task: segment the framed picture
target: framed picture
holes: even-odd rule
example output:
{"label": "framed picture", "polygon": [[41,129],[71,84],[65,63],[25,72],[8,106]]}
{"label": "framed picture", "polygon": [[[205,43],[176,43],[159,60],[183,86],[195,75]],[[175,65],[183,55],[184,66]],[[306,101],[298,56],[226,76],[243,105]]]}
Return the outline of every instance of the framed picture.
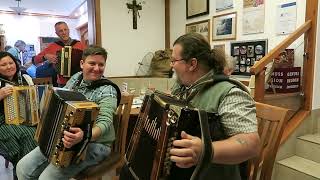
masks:
{"label": "framed picture", "polygon": [[274,57],[274,67],[277,68],[289,68],[294,66],[294,49],[286,49],[280,53],[275,59]]}
{"label": "framed picture", "polygon": [[265,18],[265,11],[264,0],[244,0],[243,3],[242,25],[242,32],[244,35],[251,34],[263,33],[264,32]]}
{"label": "framed picture", "polygon": [[214,49],[218,49],[225,54],[225,44],[220,44],[218,45],[214,45],[213,47]]}
{"label": "framed picture", "polygon": [[186,0],[186,18],[189,19],[195,17],[201,16],[204,15],[209,14],[209,0]]}
{"label": "framed picture", "polygon": [[227,40],[236,39],[236,13],[234,12],[232,13],[231,13],[215,16],[213,17],[212,26],[212,39],[213,41],[218,40]]}
{"label": "framed picture", "polygon": [[210,41],[210,19],[202,21],[201,21],[188,24],[186,24],[186,33],[190,33],[193,32],[201,34],[208,40],[209,43]]}
{"label": "framed picture", "polygon": [[267,40],[256,40],[254,41],[250,41],[232,42],[230,48],[231,46],[230,52],[231,50],[231,56],[233,56],[235,60],[236,66],[235,65],[236,68],[233,74],[236,75],[241,75],[250,76],[250,68],[254,65],[256,61],[258,61],[263,57],[264,57],[267,52]]}
{"label": "framed picture", "polygon": [[217,12],[222,11],[224,10],[233,8],[234,4],[233,6],[233,0],[216,0],[216,10]]}
{"label": "framed picture", "polygon": [[40,51],[41,51],[49,45],[47,44],[53,43],[51,42],[55,42],[59,40],[61,40],[57,37],[39,37],[40,45]]}

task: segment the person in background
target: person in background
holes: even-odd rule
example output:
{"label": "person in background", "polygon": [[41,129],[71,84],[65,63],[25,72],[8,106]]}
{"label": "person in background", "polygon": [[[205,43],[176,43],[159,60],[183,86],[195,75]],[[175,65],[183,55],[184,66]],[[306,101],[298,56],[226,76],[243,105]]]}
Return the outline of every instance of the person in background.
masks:
{"label": "person in background", "polygon": [[31,66],[28,67],[26,71],[29,76],[33,78],[36,78],[36,71],[37,67],[34,61],[34,57],[33,56],[31,62],[32,62]]}
{"label": "person in background", "polygon": [[22,56],[22,52],[26,51],[25,50],[26,44],[25,42],[21,40],[17,40],[14,45],[15,46],[11,48],[6,51],[8,52],[14,56],[14,58],[18,60],[20,65],[21,66],[25,65],[24,64]]}
{"label": "person in background", "polygon": [[235,59],[234,61],[233,57],[225,55],[226,57],[225,56],[226,60],[226,63],[223,71],[225,75],[229,76],[234,72],[235,68]]}
{"label": "person in background", "polygon": [[4,49],[4,51],[7,51],[13,47],[9,45],[6,45]]}
{"label": "person in background", "polygon": [[[72,75],[81,70],[80,67],[80,62],[85,45],[80,42],[80,41],[70,38],[70,35],[69,28],[66,22],[60,21],[55,24],[54,29],[55,27],[55,32],[59,38],[60,40],[56,42],[52,43],[51,43],[42,51],[35,57],[35,63],[37,64],[42,63],[46,61],[51,64],[55,67],[56,63],[60,62],[59,58],[59,54],[61,53],[62,48],[64,48],[64,46],[72,46],[72,56],[71,54],[72,61],[71,66],[72,72],[71,76]],[[53,82],[54,84],[57,83],[60,87],[64,86],[69,78],[66,78],[61,75],[57,74],[57,82]]]}
{"label": "person in background", "polygon": [[21,158],[35,148],[37,144],[34,139],[36,127],[27,126],[23,125],[11,125],[5,124],[4,103],[4,99],[9,96],[13,92],[11,83],[29,85],[33,85],[30,77],[26,75],[21,76],[20,74],[19,65],[16,59],[10,53],[6,52],[0,52],[0,154],[12,163],[14,167],[13,173],[16,180],[16,173],[15,169],[18,162]]}

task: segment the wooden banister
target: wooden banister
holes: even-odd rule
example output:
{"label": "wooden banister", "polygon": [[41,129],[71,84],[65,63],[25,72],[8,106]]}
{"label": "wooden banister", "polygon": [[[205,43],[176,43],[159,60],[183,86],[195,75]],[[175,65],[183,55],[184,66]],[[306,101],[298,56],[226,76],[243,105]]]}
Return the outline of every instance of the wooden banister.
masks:
{"label": "wooden banister", "polygon": [[274,48],[265,56],[260,60],[253,65],[250,69],[250,71],[252,75],[256,75],[263,70],[266,65],[271,62],[275,58],[290,45],[303,34],[308,31],[311,27],[311,20],[309,20],[306,22],[301,26],[294,32],[285,39],[278,45]]}
{"label": "wooden banister", "polygon": [[255,101],[259,102],[263,102],[264,97],[265,93],[265,69],[263,69],[260,73],[255,76],[255,86],[254,97]]}
{"label": "wooden banister", "polygon": [[310,111],[303,110],[301,109],[292,117],[286,126],[283,134],[281,140],[280,144],[283,144],[289,137],[294,131],[303,121],[310,113]]}

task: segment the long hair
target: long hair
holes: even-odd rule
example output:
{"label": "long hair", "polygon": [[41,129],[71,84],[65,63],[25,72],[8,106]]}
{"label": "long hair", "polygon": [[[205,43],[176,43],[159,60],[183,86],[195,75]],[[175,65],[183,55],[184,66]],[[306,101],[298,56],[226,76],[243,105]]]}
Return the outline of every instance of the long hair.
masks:
{"label": "long hair", "polygon": [[[20,69],[18,61],[17,61],[13,55],[7,52],[1,51],[0,54],[0,61],[5,57],[9,56],[10,57],[11,57],[14,62],[16,67],[16,71],[14,75],[13,80],[14,82],[18,82],[19,75]],[[6,78],[2,73],[1,71],[0,73],[0,77],[4,79],[9,80],[7,76]]]}
{"label": "long hair", "polygon": [[217,74],[223,73],[224,66],[226,65],[226,59],[224,54],[221,51],[214,49],[212,51],[209,43],[201,34],[195,33],[189,33],[179,37],[174,43],[173,45],[177,44],[181,45],[183,50],[181,54],[183,59],[187,62],[191,60],[192,58],[196,58],[199,63],[202,67],[203,68],[208,70],[213,69],[215,73],[219,73]]}

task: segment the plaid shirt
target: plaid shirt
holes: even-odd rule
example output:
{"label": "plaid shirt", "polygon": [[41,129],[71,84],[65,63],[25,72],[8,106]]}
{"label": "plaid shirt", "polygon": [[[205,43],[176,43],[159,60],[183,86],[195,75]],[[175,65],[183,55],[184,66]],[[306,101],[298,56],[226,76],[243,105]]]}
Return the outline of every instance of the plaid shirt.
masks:
{"label": "plaid shirt", "polygon": [[106,85],[98,87],[94,89],[88,89],[92,82],[87,82],[83,80],[78,86],[78,79],[82,72],[79,72],[74,75],[69,80],[64,88],[72,89],[81,93],[84,94],[87,99],[96,103],[100,108],[99,114],[97,118],[95,126],[98,126],[101,130],[101,135],[98,139],[97,142],[110,146],[115,138],[115,134],[113,124],[113,117],[117,107],[117,93],[115,88],[110,85]]}

